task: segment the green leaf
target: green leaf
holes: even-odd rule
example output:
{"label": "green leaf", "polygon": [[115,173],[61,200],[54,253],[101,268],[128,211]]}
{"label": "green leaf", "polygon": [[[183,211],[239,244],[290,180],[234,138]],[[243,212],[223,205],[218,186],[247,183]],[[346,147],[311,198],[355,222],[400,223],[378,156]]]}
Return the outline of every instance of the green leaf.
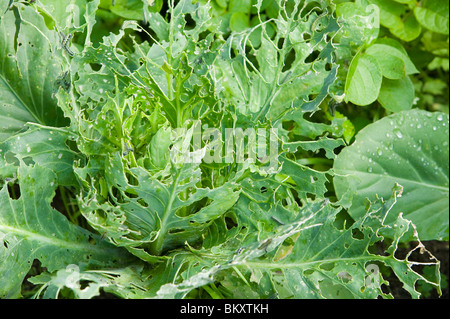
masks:
{"label": "green leaf", "polygon": [[250,12],[251,4],[252,1],[250,0],[230,0],[229,3],[229,11],[232,12],[237,12],[248,13]]}
{"label": "green leaf", "polygon": [[16,298],[20,296],[20,288],[25,276],[31,267],[34,259],[39,260],[44,268],[51,272],[61,269],[71,264],[87,267],[113,267],[131,261],[128,253],[105,242],[99,237],[82,228],[70,223],[63,215],[50,206],[55,193],[56,183],[56,176],[48,169],[37,165],[33,166],[26,166],[22,164],[18,174],[20,195],[18,199],[11,199],[6,184],[0,191],[0,274],[0,297],[5,298]]}
{"label": "green leaf", "polygon": [[250,26],[248,14],[241,12],[236,12],[231,15],[230,22],[230,27],[231,31],[240,32],[246,29]]}
{"label": "green leaf", "polygon": [[377,5],[380,9],[380,21],[382,25],[386,27],[397,37],[404,41],[411,41],[417,38],[420,34],[422,29],[420,25],[417,21],[413,13],[408,13],[409,7],[403,4],[405,2],[386,0],[369,0],[370,3]]}
{"label": "green leaf", "polygon": [[368,126],[359,132],[355,143],[341,152],[335,162],[334,167],[335,173],[334,184],[339,199],[350,189],[356,190],[353,199],[353,203],[349,212],[353,218],[357,219],[364,215],[364,202],[366,197],[372,200],[375,196],[386,197],[390,188],[396,183],[404,187],[403,194],[393,212],[402,212],[404,217],[413,221],[417,228],[422,240],[448,240],[449,190],[449,164],[448,160],[449,130],[449,120],[448,115],[441,113],[431,113],[419,110],[411,110],[397,113],[382,119]]}
{"label": "green leaf", "polygon": [[229,0],[215,0],[215,1],[221,8],[225,9],[229,6],[228,5]]}
{"label": "green leaf", "polygon": [[369,55],[360,53],[355,56],[350,66],[346,80],[345,91],[345,100],[361,106],[367,105],[373,103],[378,97],[382,82],[382,73],[375,58]]}
{"label": "green leaf", "polygon": [[[33,162],[52,170],[56,174],[58,184],[66,186],[74,186],[78,185],[73,170],[74,161],[83,159],[81,155],[70,149],[66,143],[73,137],[68,133],[56,128],[38,127],[40,128],[32,128],[24,133],[11,137],[0,144],[0,177],[10,177],[15,175],[20,164],[20,160]],[[8,159],[14,158],[14,163],[8,163]]]}
{"label": "green leaf", "polygon": [[[133,168],[126,171],[137,180],[137,186],[132,185],[125,175],[125,171],[120,157],[116,155],[105,165],[110,169],[106,174],[106,181],[111,195],[113,188],[121,192],[115,196],[116,203],[100,203],[91,200],[90,196],[97,196],[94,186],[89,197],[84,198],[83,214],[99,232],[104,233],[119,245],[133,248],[146,244],[149,253],[153,255],[159,255],[164,251],[185,243],[195,241],[201,236],[202,232],[213,220],[221,216],[236,202],[239,192],[234,191],[234,184],[228,183],[215,189],[201,188],[195,186],[200,182],[201,174],[197,164],[185,164],[177,169],[173,167],[171,172],[172,176],[170,179],[161,181],[153,177],[141,167]],[[107,218],[102,217],[101,211],[107,211],[114,213]],[[138,195],[139,200],[133,198],[133,194]],[[198,205],[204,202],[209,204]],[[129,251],[136,253],[133,249]],[[79,170],[79,174],[83,171]]]}
{"label": "green leaf", "polygon": [[[229,105],[245,116],[251,116],[253,121],[269,119],[273,121],[278,120],[291,111],[300,110],[307,112],[314,112],[328,95],[329,89],[336,78],[337,67],[332,57],[335,49],[331,43],[326,40],[328,36],[338,31],[339,26],[334,18],[325,15],[321,16],[314,12],[295,21],[294,15],[285,17],[281,12],[273,22],[279,28],[274,39],[269,37],[270,31],[273,27],[268,23],[261,23],[229,38],[221,49],[218,58],[214,61],[215,71],[215,84],[219,89],[219,96]],[[250,39],[260,37],[259,47],[253,47]],[[301,5],[297,3],[289,10],[301,11]],[[326,3],[321,3],[322,10],[328,10]],[[247,53],[249,46],[251,50]]]}
{"label": "green leaf", "polygon": [[60,54],[54,45],[60,41],[56,32],[47,30],[43,18],[30,7],[16,4],[17,8],[10,10],[0,18],[0,45],[2,49],[0,53],[0,142],[25,129],[24,124],[28,122],[32,122],[50,126],[63,126],[67,123],[52,94],[55,89],[55,84],[57,80],[63,73]]}
{"label": "green leaf", "polygon": [[408,76],[397,80],[383,79],[383,81],[378,98],[378,100],[383,107],[388,110],[392,112],[398,112],[408,110],[412,108],[414,102],[415,96],[415,91],[413,83],[410,78]]}
{"label": "green leaf", "polygon": [[388,50],[390,50],[393,55],[400,58],[403,61],[405,65],[405,70],[407,75],[411,75],[414,74],[419,73],[419,71],[408,55],[408,53],[401,43],[394,39],[390,38],[380,38],[382,39],[377,39],[376,44],[379,45],[377,44],[384,46],[389,46]]}
{"label": "green leaf", "polygon": [[152,161],[154,165],[160,168],[164,168],[170,160],[169,157],[170,156],[169,149],[172,143],[171,135],[172,135],[170,128],[162,127],[155,135],[151,140],[150,149],[150,156]]}
{"label": "green leaf", "polygon": [[422,6],[418,6],[414,8],[414,12],[415,16],[422,26],[434,32],[447,35],[449,34],[449,2],[445,0],[427,0],[423,2]]}
{"label": "green leaf", "polygon": [[389,79],[394,80],[398,80],[404,78],[407,74],[418,73],[418,72],[414,65],[405,52],[401,50],[396,46],[389,45],[387,42],[383,43],[376,43],[372,45],[366,50],[366,54],[371,56],[375,58],[382,72],[383,76]]}
{"label": "green leaf", "polygon": [[402,24],[400,24],[396,27],[391,28],[390,30],[395,36],[404,41],[409,42],[414,40],[418,38],[420,35],[422,31],[422,27],[421,26],[414,15],[408,15],[402,22]]}
{"label": "green leaf", "polygon": [[[383,223],[390,214],[401,192],[401,187],[396,186],[393,190],[393,196],[386,200],[380,199],[371,203],[365,215],[349,227],[340,229],[334,225],[339,211],[325,202],[312,202],[300,210],[296,219],[277,227],[270,236],[248,243],[231,240],[215,250],[192,250],[192,254],[175,254],[171,269],[164,265],[159,266],[157,278],[170,278],[170,283],[161,286],[157,293],[158,298],[183,298],[193,289],[212,283],[216,278],[222,278],[221,285],[226,288],[222,293],[228,298],[262,298],[273,297],[283,299],[291,298],[304,299],[327,298],[358,298],[367,299],[380,297],[392,299],[392,295],[382,292],[381,285],[386,283],[380,270],[381,265],[387,266],[398,277],[404,288],[414,298],[420,298],[420,293],[415,290],[416,282],[422,281],[437,287],[439,283],[439,278],[427,279],[415,271],[413,267],[422,263],[411,260],[397,258],[398,241],[415,226],[400,216],[392,216],[396,223],[394,227]],[[375,246],[377,242],[381,242],[388,231],[394,240],[383,256],[368,250]],[[433,256],[429,255],[429,270],[436,272],[440,264],[433,261]],[[196,267],[183,271],[183,266],[187,259]],[[240,214],[248,216],[250,211],[244,209]],[[185,280],[175,284],[177,277]],[[314,246],[310,241],[323,243]],[[414,250],[422,247],[420,242]],[[253,237],[251,232],[247,237]]]}
{"label": "green leaf", "polygon": [[57,0],[41,0],[36,4],[41,7],[46,14],[52,18],[58,29],[58,30],[63,32],[75,30],[81,30],[88,23],[90,23],[89,16],[97,10],[100,0],[87,1],[81,0],[72,0],[65,6],[60,6]]}
{"label": "green leaf", "polygon": [[402,20],[400,16],[405,12],[406,8],[407,7],[403,5],[390,0],[367,0],[372,4],[376,5],[380,10],[380,23],[384,26],[390,29],[395,28],[399,28],[403,25]]}
{"label": "green leaf", "polygon": [[331,159],[335,159],[336,155],[334,151],[337,148],[346,144],[342,139],[333,139],[326,137],[322,137],[318,140],[312,141],[305,141],[291,142],[283,143],[283,147],[287,147],[291,153],[295,153],[298,148],[302,148],[303,150],[317,152],[321,149],[325,150],[325,154],[327,158]]}
{"label": "green leaf", "polygon": [[299,195],[299,199],[306,200],[308,194],[312,194],[316,195],[320,198],[323,198],[327,190],[325,185],[328,181],[326,174],[326,172],[322,172],[316,171],[286,158],[282,158],[282,168],[281,173],[291,177],[296,184],[296,188],[295,188]]}
{"label": "green leaf", "polygon": [[10,0],[8,1],[3,1],[0,5],[0,17],[4,15],[8,10],[10,6],[13,1],[14,0]]}
{"label": "green leaf", "polygon": [[383,75],[385,77],[389,79],[396,80],[406,77],[405,62],[399,57],[394,54],[397,53],[388,46],[382,45],[375,45],[367,48],[366,54],[370,55],[376,59]]}

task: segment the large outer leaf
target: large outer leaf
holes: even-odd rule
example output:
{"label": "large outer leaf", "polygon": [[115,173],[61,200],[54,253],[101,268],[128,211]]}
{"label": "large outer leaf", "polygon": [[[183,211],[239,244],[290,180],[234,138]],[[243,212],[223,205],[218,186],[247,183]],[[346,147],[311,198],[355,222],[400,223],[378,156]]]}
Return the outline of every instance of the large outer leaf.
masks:
{"label": "large outer leaf", "polygon": [[449,197],[449,131],[448,127],[449,121],[448,115],[441,113],[430,113],[419,110],[412,110],[394,114],[366,127],[357,135],[355,144],[343,150],[335,161],[334,168],[337,175],[334,179],[334,183],[337,195],[341,199],[347,190],[352,189],[356,190],[353,200],[353,204],[349,212],[356,220],[364,215],[364,201],[366,197],[373,199],[376,194],[382,197],[386,196],[393,185],[397,182],[404,187],[403,195],[394,209],[395,212],[403,212],[405,218],[412,220],[417,226],[421,239],[425,240],[438,239],[448,239]]}
{"label": "large outer leaf", "polygon": [[95,235],[69,222],[65,217],[50,206],[56,187],[56,176],[49,169],[38,166],[29,166],[21,165],[19,172],[20,198],[16,200],[10,198],[6,185],[0,191],[0,298],[15,298],[19,296],[22,282],[25,276],[31,267],[33,260],[37,259],[50,272],[63,268],[70,264],[81,265],[92,267],[99,266],[103,267],[116,266],[130,260],[128,253],[110,245]]}
{"label": "large outer leaf", "polygon": [[56,82],[63,72],[56,48],[59,38],[56,32],[48,30],[42,17],[30,7],[16,4],[17,8],[13,8],[0,18],[0,67],[0,142],[24,128],[25,122],[34,122],[51,126],[59,126],[65,124],[62,112],[58,108],[56,101],[52,96]]}

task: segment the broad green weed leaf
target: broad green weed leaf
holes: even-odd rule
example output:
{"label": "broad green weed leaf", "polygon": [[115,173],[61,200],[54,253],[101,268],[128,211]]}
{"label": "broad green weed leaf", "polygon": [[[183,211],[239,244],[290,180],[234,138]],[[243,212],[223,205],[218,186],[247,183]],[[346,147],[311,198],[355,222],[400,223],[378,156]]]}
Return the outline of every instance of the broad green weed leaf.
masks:
{"label": "broad green weed leaf", "polygon": [[249,17],[248,15],[242,12],[236,12],[231,15],[230,22],[230,27],[231,31],[238,32],[244,31],[245,29],[249,28],[250,24]]}
{"label": "broad green weed leaf", "polygon": [[383,75],[385,77],[389,79],[396,80],[406,77],[405,64],[401,58],[394,55],[388,46],[375,45],[368,48],[366,54],[370,55],[376,59]]}
{"label": "broad green weed leaf", "polygon": [[[144,7],[144,1],[148,0],[118,0],[114,1],[114,6],[110,0],[107,0],[100,4],[106,7],[113,13],[119,16],[127,19],[136,20],[144,20],[144,15],[143,11]],[[160,8],[163,2],[158,1],[160,5],[159,8]]]}
{"label": "broad green weed leaf", "polygon": [[384,43],[376,43],[372,45],[366,50],[366,54],[370,55],[376,59],[384,77],[393,80],[398,80],[403,78],[407,75],[418,72],[414,65],[408,56],[405,53],[403,48],[403,50],[396,46],[389,45],[387,41]]}
{"label": "broad green weed leaf", "polygon": [[38,166],[27,166],[22,164],[19,170],[18,177],[20,189],[20,197],[16,199],[11,199],[6,184],[0,191],[0,274],[0,297],[5,298],[16,298],[20,296],[20,287],[25,276],[31,267],[33,260],[37,258],[48,271],[52,272],[73,264],[85,267],[114,266],[130,261],[129,257],[124,251],[106,243],[97,236],[80,227],[73,225],[60,213],[50,206],[55,193],[57,179],[53,172],[46,168]]}
{"label": "broad green weed leaf", "polygon": [[0,18],[0,45],[2,49],[0,55],[0,141],[3,141],[16,133],[25,129],[24,123],[31,122],[52,126],[63,126],[67,123],[57,105],[56,100],[52,97],[57,79],[64,73],[60,62],[61,57],[56,46],[59,40],[56,32],[47,30],[43,19],[33,8],[17,4]]}
{"label": "broad green weed leaf", "polygon": [[403,23],[398,26],[391,29],[390,30],[395,36],[404,41],[410,42],[418,38],[422,32],[422,28],[420,24],[414,15],[410,15],[406,17],[406,19],[402,21]]}
{"label": "broad green weed leaf", "polygon": [[[342,151],[334,163],[335,178],[334,183],[337,195],[340,199],[348,188],[354,187],[356,193],[353,198],[353,204],[349,212],[353,218],[357,219],[364,215],[364,202],[366,197],[373,199],[376,194],[381,197],[387,196],[389,190],[396,182],[404,187],[402,195],[393,211],[397,213],[402,212],[404,217],[414,222],[422,240],[448,240],[449,189],[448,160],[449,141],[448,132],[448,115],[441,113],[431,113],[419,110],[411,110],[397,113],[382,119],[368,126],[357,134],[355,143]],[[346,176],[355,177],[350,180]]]}
{"label": "broad green weed leaf", "polygon": [[407,12],[411,9],[400,1],[384,0],[369,0],[370,3],[377,5],[380,9],[380,21],[382,25],[386,27],[397,37],[404,41],[411,41],[417,38],[420,34],[422,29],[420,24],[416,21],[415,15]]}
{"label": "broad green weed leaf", "polygon": [[230,12],[236,12],[249,13],[251,8],[252,0],[229,0],[229,8]]}
{"label": "broad green weed leaf", "polygon": [[360,53],[352,60],[347,77],[345,88],[345,100],[361,106],[367,105],[373,103],[378,97],[382,83],[382,73],[376,59],[370,55]]}
{"label": "broad green weed leaf", "polygon": [[388,0],[369,0],[369,3],[376,5],[380,11],[380,23],[384,26],[390,29],[394,28],[398,28],[402,26],[402,20],[400,16],[405,12],[406,8],[405,6],[401,4],[394,1]]}
{"label": "broad green weed leaf", "polygon": [[408,110],[412,108],[414,102],[415,96],[415,91],[413,83],[409,76],[404,76],[406,77],[396,80],[391,80],[384,77],[383,81],[378,98],[378,102],[386,109],[392,112],[398,112]]}
{"label": "broad green weed leaf", "polygon": [[415,16],[422,26],[434,32],[449,35],[449,2],[445,0],[425,0],[421,6],[414,7],[414,12]]}
{"label": "broad green weed leaf", "polygon": [[417,74],[419,71],[408,55],[408,53],[401,43],[394,39],[390,38],[382,38],[376,40],[376,45],[381,45],[383,49],[385,45],[388,46],[387,50],[393,55],[401,59],[405,65],[405,71],[407,75]]}

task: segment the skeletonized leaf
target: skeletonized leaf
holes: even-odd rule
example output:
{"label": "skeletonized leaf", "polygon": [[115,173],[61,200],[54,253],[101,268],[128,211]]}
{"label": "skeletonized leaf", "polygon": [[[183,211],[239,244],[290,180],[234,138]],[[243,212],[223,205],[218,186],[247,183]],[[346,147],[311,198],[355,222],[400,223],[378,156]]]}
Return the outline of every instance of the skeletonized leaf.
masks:
{"label": "skeletonized leaf", "polygon": [[[174,261],[168,269],[166,264],[159,266],[152,281],[156,284],[159,277],[168,276],[173,283],[179,275],[185,279],[177,284],[169,283],[162,286],[157,293],[156,298],[183,298],[193,289],[212,283],[217,278],[223,278],[221,284],[227,290],[222,290],[225,296],[229,298],[289,298],[314,299],[319,298],[376,298],[380,296],[392,299],[392,295],[383,292],[380,286],[386,282],[380,270],[382,265],[391,269],[403,284],[403,288],[414,298],[420,298],[420,293],[415,290],[416,281],[423,281],[437,287],[440,279],[438,274],[435,278],[425,278],[412,268],[422,263],[408,258],[400,259],[395,256],[401,238],[413,230],[414,225],[400,216],[390,216],[395,222],[394,226],[385,223],[386,217],[392,214],[392,209],[401,193],[401,188],[397,185],[393,190],[393,196],[386,200],[378,199],[371,203],[363,217],[347,228],[337,228],[335,222],[340,210],[322,202],[310,203],[299,211],[297,219],[280,226],[269,236],[245,244],[245,238],[239,247],[239,241],[231,239],[229,243],[215,250],[193,250],[193,254],[181,253],[173,255]],[[385,254],[378,254],[370,249],[383,239],[387,233],[395,239]],[[426,266],[435,271],[439,268],[439,263],[432,255],[428,255],[430,259]],[[183,272],[184,261],[191,260],[196,266]],[[421,249],[427,254],[420,242],[414,250]],[[249,218],[259,218],[255,215]],[[249,232],[248,237],[254,237]],[[219,260],[223,261],[217,266]]]}

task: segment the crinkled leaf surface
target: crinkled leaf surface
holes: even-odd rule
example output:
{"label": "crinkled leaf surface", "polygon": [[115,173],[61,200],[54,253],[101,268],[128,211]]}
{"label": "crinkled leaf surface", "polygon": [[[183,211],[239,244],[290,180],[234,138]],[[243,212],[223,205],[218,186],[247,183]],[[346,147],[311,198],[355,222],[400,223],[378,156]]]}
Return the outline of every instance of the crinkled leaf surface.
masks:
{"label": "crinkled leaf surface", "polygon": [[413,221],[417,227],[422,240],[439,240],[448,239],[449,193],[449,164],[448,159],[449,153],[449,120],[448,115],[441,113],[431,113],[419,110],[412,110],[398,113],[382,119],[366,127],[356,137],[356,142],[342,151],[334,163],[334,169],[337,175],[334,179],[334,183],[337,195],[341,198],[348,189],[356,190],[349,213],[356,219],[360,218],[364,213],[364,201],[366,197],[373,199],[376,194],[381,197],[386,197],[390,189],[396,182],[404,187],[403,193],[393,212],[402,212],[404,217]]}

